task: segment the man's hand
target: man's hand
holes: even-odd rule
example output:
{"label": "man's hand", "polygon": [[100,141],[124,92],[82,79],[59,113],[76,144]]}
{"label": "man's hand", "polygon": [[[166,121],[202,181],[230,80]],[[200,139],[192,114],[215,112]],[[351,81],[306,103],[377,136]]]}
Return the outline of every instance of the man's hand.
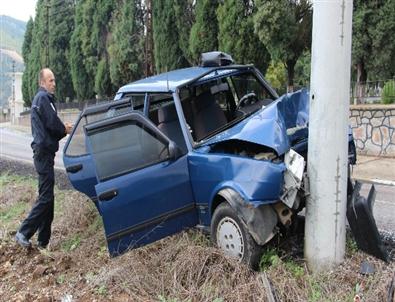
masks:
{"label": "man's hand", "polygon": [[71,133],[73,128],[73,124],[68,122],[65,123],[66,134],[70,134]]}

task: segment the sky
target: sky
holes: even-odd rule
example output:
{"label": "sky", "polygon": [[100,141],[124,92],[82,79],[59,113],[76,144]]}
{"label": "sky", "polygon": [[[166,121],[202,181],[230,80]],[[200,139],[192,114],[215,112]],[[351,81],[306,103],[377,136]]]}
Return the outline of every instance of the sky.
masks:
{"label": "sky", "polygon": [[28,21],[30,16],[34,18],[35,14],[35,8],[37,0],[0,0],[0,15],[6,15],[14,18],[20,20],[27,22]]}

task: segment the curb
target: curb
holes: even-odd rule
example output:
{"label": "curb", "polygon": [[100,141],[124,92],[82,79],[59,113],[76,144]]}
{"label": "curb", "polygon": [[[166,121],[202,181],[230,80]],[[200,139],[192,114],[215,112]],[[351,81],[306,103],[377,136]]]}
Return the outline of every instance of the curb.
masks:
{"label": "curb", "polygon": [[380,185],[395,186],[395,181],[387,180],[383,180],[375,178],[371,179],[367,178],[351,178],[355,181],[359,181],[363,183],[367,183]]}

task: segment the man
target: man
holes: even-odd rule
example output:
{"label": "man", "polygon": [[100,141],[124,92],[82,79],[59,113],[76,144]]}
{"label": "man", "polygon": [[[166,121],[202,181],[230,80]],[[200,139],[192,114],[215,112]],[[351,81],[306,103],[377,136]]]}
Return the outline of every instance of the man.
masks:
{"label": "man", "polygon": [[31,246],[30,239],[38,230],[38,248],[44,248],[48,245],[51,233],[51,224],[53,220],[54,210],[54,157],[59,148],[59,141],[67,134],[71,133],[72,125],[68,123],[63,124],[57,115],[56,108],[54,102],[54,94],[56,86],[54,74],[49,68],[43,68],[39,74],[39,89],[33,100],[31,110],[31,125],[33,140],[31,144],[33,151],[34,166],[38,174],[38,183],[39,195],[27,218],[23,221],[15,238],[17,243],[26,248]]}

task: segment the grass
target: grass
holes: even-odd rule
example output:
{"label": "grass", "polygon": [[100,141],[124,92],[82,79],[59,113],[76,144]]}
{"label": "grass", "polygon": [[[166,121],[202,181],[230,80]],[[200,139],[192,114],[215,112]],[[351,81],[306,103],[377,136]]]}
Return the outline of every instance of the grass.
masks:
{"label": "grass", "polygon": [[[0,292],[5,293],[4,300],[12,301],[20,291],[28,292],[33,300],[40,300],[40,291],[45,290],[50,291],[56,300],[60,300],[66,293],[72,295],[74,299],[84,301],[120,301],[122,295],[124,301],[160,301],[164,302],[199,301],[221,302],[228,301],[265,301],[266,290],[258,273],[251,271],[245,266],[226,257],[217,249],[213,247],[208,237],[195,230],[190,230],[164,239],[144,247],[133,250],[119,257],[110,258],[107,251],[102,221],[95,208],[94,204],[77,192],[69,190],[63,191],[55,190],[55,216],[49,253],[38,253],[30,258],[10,241],[0,241],[0,272],[6,283],[0,282]],[[353,301],[355,294],[361,294],[366,301],[382,301],[385,297],[386,289],[395,269],[394,262],[387,264],[359,252],[352,237],[348,236],[346,243],[347,250],[345,262],[334,270],[314,276],[307,268],[303,259],[277,245],[267,248],[260,261],[260,269],[265,272],[280,301]],[[2,192],[0,199],[0,226],[9,231],[22,220],[36,197],[36,183],[34,179],[2,173],[0,177]],[[57,269],[42,278],[52,279],[57,289],[43,283],[43,279],[34,279],[30,274],[18,275],[13,280],[12,275],[21,271],[21,264],[25,271],[33,272],[38,263]],[[361,275],[359,271],[361,263],[367,260],[375,265],[376,273],[368,276]],[[13,263],[8,271],[3,263]],[[25,289],[25,283],[30,286]],[[298,249],[304,248],[292,246]]]}

